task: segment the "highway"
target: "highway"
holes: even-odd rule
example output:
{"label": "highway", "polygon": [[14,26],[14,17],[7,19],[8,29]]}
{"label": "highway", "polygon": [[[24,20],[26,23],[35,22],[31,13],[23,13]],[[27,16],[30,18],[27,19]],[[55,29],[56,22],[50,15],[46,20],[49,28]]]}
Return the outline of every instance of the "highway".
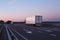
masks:
{"label": "highway", "polygon": [[0,35],[0,40],[8,40],[6,30],[4,24],[3,24],[1,25],[0,26],[0,32],[1,30]]}
{"label": "highway", "polygon": [[[5,40],[60,40],[60,28],[56,28],[46,27],[39,27],[27,26],[23,24],[22,25],[18,24],[5,24],[4,26],[5,30],[5,34],[6,34]],[[3,38],[3,37],[2,36],[2,38]]]}

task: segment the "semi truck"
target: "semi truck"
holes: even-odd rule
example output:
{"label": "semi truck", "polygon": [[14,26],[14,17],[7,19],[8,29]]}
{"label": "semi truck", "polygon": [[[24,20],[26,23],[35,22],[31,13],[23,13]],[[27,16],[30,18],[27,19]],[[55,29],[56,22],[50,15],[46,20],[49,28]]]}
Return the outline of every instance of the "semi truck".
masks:
{"label": "semi truck", "polygon": [[41,26],[42,22],[42,16],[29,16],[31,17],[26,17],[25,21],[26,25],[30,25]]}

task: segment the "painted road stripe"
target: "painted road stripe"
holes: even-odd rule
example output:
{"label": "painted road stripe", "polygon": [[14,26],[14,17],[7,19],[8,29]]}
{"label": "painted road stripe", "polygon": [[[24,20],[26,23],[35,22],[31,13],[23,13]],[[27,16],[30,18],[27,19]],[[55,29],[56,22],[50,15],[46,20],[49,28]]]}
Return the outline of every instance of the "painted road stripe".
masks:
{"label": "painted road stripe", "polygon": [[54,34],[49,34],[52,36],[57,36]]}
{"label": "painted road stripe", "polygon": [[50,32],[54,32],[51,30],[45,30],[43,31]]}

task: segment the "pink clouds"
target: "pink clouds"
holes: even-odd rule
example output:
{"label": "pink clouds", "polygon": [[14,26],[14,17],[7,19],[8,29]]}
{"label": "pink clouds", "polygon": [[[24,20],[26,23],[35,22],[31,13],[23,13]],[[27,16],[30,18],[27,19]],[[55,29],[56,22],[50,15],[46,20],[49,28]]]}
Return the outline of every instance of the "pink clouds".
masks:
{"label": "pink clouds", "polygon": [[5,21],[9,20],[14,21],[24,21],[24,20],[23,16],[22,18],[18,17],[19,18],[15,17],[0,17],[0,20],[4,20]]}

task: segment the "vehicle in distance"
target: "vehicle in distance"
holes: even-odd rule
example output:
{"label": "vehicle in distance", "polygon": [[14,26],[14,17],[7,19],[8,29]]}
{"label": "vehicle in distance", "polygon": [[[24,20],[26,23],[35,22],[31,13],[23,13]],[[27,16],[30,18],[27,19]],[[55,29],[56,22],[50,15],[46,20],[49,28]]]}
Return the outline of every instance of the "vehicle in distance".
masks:
{"label": "vehicle in distance", "polygon": [[40,25],[42,22],[42,16],[29,16],[31,17],[27,17],[25,20],[25,23],[29,25],[30,24],[34,24],[38,26],[40,26]]}

